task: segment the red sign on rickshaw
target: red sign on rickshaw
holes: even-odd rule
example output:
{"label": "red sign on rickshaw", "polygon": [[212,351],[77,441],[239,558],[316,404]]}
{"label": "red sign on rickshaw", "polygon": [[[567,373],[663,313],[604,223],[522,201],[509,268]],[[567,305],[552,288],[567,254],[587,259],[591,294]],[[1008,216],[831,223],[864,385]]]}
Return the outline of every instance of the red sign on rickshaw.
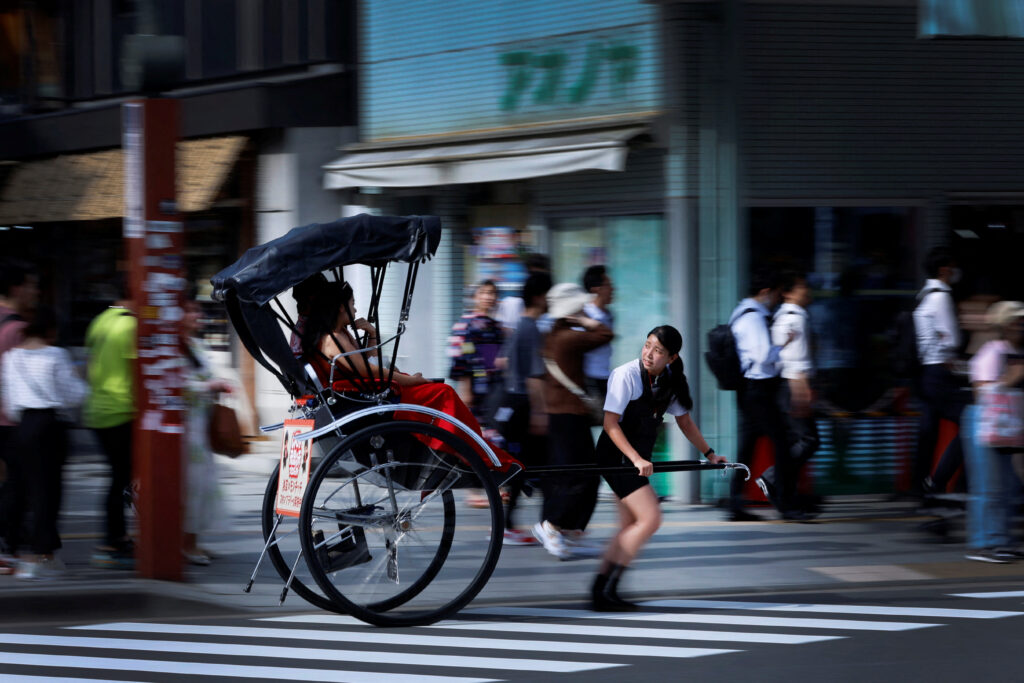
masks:
{"label": "red sign on rickshaw", "polygon": [[276,510],[278,514],[294,517],[299,517],[304,492],[309,481],[313,440],[298,441],[295,437],[300,434],[314,430],[314,420],[285,420],[277,489]]}

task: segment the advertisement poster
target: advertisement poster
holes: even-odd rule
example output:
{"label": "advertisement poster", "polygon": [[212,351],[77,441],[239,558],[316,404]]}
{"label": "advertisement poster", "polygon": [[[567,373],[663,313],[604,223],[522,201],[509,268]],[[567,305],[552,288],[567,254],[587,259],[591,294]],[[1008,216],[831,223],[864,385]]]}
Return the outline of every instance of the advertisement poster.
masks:
{"label": "advertisement poster", "polygon": [[313,440],[297,441],[294,436],[314,430],[314,420],[286,420],[284,424],[276,504],[276,513],[298,518],[305,489],[309,481]]}
{"label": "advertisement poster", "polygon": [[508,227],[484,227],[473,229],[474,246],[473,253],[476,259],[476,276],[473,284],[485,280],[493,280],[497,285],[500,297],[518,293],[527,275],[525,268],[519,256],[519,234],[515,229]]}

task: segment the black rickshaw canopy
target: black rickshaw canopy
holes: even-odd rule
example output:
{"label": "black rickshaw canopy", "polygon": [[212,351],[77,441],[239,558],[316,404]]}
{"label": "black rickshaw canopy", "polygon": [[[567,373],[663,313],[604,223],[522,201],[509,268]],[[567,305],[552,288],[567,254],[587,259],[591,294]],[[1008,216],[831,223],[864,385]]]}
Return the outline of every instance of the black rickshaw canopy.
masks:
{"label": "black rickshaw canopy", "polygon": [[241,301],[261,306],[267,304],[277,295],[311,276],[329,269],[355,264],[376,265],[388,262],[412,263],[430,258],[436,252],[441,236],[440,219],[434,216],[375,216],[360,214],[328,223],[317,223],[295,228],[281,237],[250,249],[235,263],[220,272],[212,278],[214,299],[225,301],[229,291]]}
{"label": "black rickshaw canopy", "polygon": [[[255,360],[277,377],[292,396],[314,393],[320,389],[291,348],[281,324],[295,334],[299,330],[277,298],[282,293],[318,274],[333,270],[338,278],[345,266],[358,264],[369,266],[373,283],[368,318],[378,327],[377,309],[388,263],[396,262],[409,264],[403,300],[402,322],[407,316],[419,263],[433,257],[441,238],[440,218],[433,216],[375,216],[361,214],[327,223],[316,223],[292,229],[281,237],[250,249],[236,262],[211,278],[214,300],[222,301],[240,340]],[[397,339],[405,328],[401,323],[392,350],[392,364],[397,353]],[[379,368],[385,366],[378,346]],[[351,377],[356,384],[366,383],[361,378]],[[275,312],[271,303],[275,302],[279,310]]]}

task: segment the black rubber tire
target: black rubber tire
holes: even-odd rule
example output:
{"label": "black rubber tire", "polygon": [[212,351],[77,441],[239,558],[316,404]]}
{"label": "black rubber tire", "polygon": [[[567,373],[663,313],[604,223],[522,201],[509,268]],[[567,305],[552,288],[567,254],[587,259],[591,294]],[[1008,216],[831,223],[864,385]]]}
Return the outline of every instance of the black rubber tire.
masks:
{"label": "black rubber tire", "polygon": [[[334,609],[378,626],[413,626],[430,624],[453,615],[472,600],[486,584],[497,563],[503,540],[503,508],[496,484],[484,462],[465,439],[434,425],[415,421],[391,421],[367,427],[343,439],[321,462],[312,475],[306,490],[299,519],[299,535],[310,574],[323,592],[334,604]],[[450,463],[458,462],[458,469],[474,486],[483,490],[488,500],[487,514],[489,524],[467,526],[474,533],[489,531],[484,551],[472,553],[475,568],[472,576],[464,585],[459,577],[455,595],[438,598],[438,604],[407,606],[437,577],[449,555],[458,522],[454,497],[450,488],[440,494],[444,519],[443,529],[432,558],[409,587],[383,600],[361,600],[352,595],[346,595],[332,580],[326,568],[317,561],[310,561],[318,552],[313,526],[326,516],[316,508],[325,481],[331,481],[324,493],[328,500],[364,473],[351,477],[347,483],[338,486],[328,475],[337,461],[350,451],[358,451],[374,437],[410,440],[415,432],[439,441],[458,454],[458,459],[448,454],[438,460],[447,463],[437,471],[452,473],[457,469]],[[403,494],[419,492],[420,500],[436,489],[436,482],[425,482],[420,489],[413,480],[400,488]],[[398,473],[423,471],[422,462],[405,463],[399,458],[385,471]],[[411,529],[403,529],[399,538],[418,538]],[[364,530],[376,531],[372,525],[365,525]],[[357,493],[357,485],[348,494]],[[337,512],[351,512],[352,507]],[[355,585],[369,585],[368,581]]]}

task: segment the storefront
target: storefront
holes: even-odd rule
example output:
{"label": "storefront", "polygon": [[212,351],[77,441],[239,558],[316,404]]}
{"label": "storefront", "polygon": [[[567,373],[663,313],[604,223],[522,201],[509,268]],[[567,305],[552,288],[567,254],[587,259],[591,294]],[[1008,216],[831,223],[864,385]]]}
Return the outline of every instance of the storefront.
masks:
{"label": "storefront", "polygon": [[[498,6],[462,0],[450,3],[384,1],[365,4],[361,20],[362,56],[360,143],[343,148],[340,157],[325,166],[325,187],[337,190],[344,211],[427,212],[442,216],[445,232],[437,258],[422,273],[408,335],[430,343],[403,346],[401,363],[438,377],[448,375],[447,339],[474,283],[496,276],[502,295],[516,292],[524,272],[510,263],[518,255],[535,250],[550,255],[555,280],[579,282],[587,265],[606,264],[615,285],[613,364],[636,356],[646,329],[678,319],[681,305],[673,287],[676,242],[665,215],[666,171],[658,10],[651,2],[609,0]],[[395,293],[381,304],[386,317],[397,308]],[[394,40],[395,35],[430,35],[429,41]]]}
{"label": "storefront", "polygon": [[[920,263],[930,247],[947,243],[961,256],[965,277],[954,293],[968,313],[973,302],[1022,295],[1011,253],[1020,240],[1021,173],[1024,151],[1013,112],[1024,103],[1019,84],[1024,74],[1024,47],[1017,41],[959,37],[934,38],[919,25],[919,2],[723,0],[719,2],[661,2],[666,51],[666,97],[671,113],[669,155],[675,159],[678,182],[669,182],[669,207],[675,200],[699,252],[693,304],[698,329],[704,331],[725,320],[744,290],[750,268],[763,263],[806,272],[815,291],[811,315],[817,336],[816,355],[825,411],[819,424],[826,441],[811,467],[821,491],[887,492],[902,485],[903,461],[914,449],[917,407],[905,399],[905,380],[894,373],[892,359],[896,314],[910,305],[925,276]],[[702,426],[721,452],[733,452],[735,428],[734,396],[719,390],[705,368],[697,379]],[[714,499],[723,489],[708,481],[702,496]]]}

